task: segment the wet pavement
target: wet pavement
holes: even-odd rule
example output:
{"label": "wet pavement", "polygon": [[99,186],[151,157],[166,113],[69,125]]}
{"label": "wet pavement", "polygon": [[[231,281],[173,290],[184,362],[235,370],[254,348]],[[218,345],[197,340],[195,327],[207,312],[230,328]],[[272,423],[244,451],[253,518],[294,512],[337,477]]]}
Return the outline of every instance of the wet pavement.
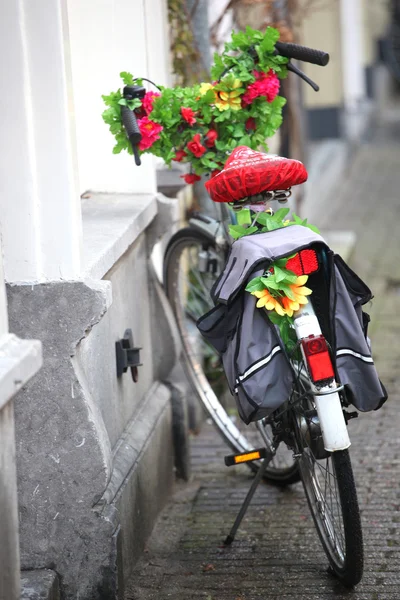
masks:
{"label": "wet pavement", "polygon": [[232,524],[253,477],[246,466],[226,468],[222,459],[229,451],[210,424],[206,424],[199,435],[192,438],[193,477],[189,483],[178,483],[173,497],[161,515],[143,557],[136,566],[126,592],[126,600],[185,600],[201,598],[205,600],[304,600],[309,599],[396,600],[400,599],[400,407],[399,402],[400,316],[400,143],[383,135],[382,127],[372,139],[359,148],[344,181],[337,183],[337,192],[310,220],[323,230],[334,229],[353,230],[357,236],[357,243],[349,263],[369,285],[376,296],[368,310],[372,317],[370,327],[373,355],[381,378],[391,395],[380,411],[364,414],[349,423],[352,462],[358,491],[365,545],[365,570],[362,582],[352,591],[345,590],[337,580],[327,572],[327,561],[313,525],[301,484],[282,489],[266,484],[260,485],[231,548],[223,548],[222,543]]}

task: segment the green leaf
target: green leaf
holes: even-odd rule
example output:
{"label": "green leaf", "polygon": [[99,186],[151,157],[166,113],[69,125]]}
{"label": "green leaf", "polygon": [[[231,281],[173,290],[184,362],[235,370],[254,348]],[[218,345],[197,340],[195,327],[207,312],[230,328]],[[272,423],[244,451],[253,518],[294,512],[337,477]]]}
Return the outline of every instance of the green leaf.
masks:
{"label": "green leaf", "polygon": [[275,222],[272,218],[266,222],[266,227],[267,231],[271,231],[282,228],[282,225],[283,224]]}
{"label": "green leaf", "polygon": [[120,77],[121,77],[125,85],[133,85],[134,81],[133,75],[130,73],[125,71],[120,73]]}
{"label": "green leaf", "polygon": [[293,214],[293,220],[295,224],[302,225],[303,221],[299,216],[294,213]]}
{"label": "green leaf", "polygon": [[280,290],[281,288],[280,284],[279,284],[275,281],[273,277],[267,277],[269,278],[263,277],[261,277],[261,281],[264,285],[266,287],[270,289],[276,290]]}
{"label": "green leaf", "polygon": [[273,265],[275,266],[275,265],[281,268],[285,268],[288,258],[281,258],[283,259],[278,259],[274,261]]}
{"label": "green leaf", "polygon": [[246,229],[244,226],[236,225],[229,225],[229,234],[235,239],[237,239],[246,235]]}
{"label": "green leaf", "polygon": [[247,285],[245,289],[246,291],[251,292],[257,291],[261,291],[266,288],[265,287],[261,280],[261,276],[256,278],[252,279]]}
{"label": "green leaf", "polygon": [[280,285],[280,289],[289,299],[294,300],[295,300],[295,296],[291,289],[288,285],[281,283]]}
{"label": "green leaf", "polygon": [[293,273],[293,272],[286,269],[282,269],[285,275],[285,282],[292,283],[290,284],[296,283],[297,279],[297,275]]}
{"label": "green leaf", "polygon": [[274,266],[274,271],[276,282],[278,283],[285,280],[286,279],[286,275],[285,272],[274,263],[273,268]]}
{"label": "green leaf", "polygon": [[290,209],[288,208],[279,208],[281,209],[277,210],[273,216],[273,219],[276,221],[283,221],[287,215],[290,211]]}
{"label": "green leaf", "polygon": [[251,213],[249,209],[242,209],[242,210],[237,213],[236,212],[237,220],[239,225],[251,224],[252,220],[251,217]]}
{"label": "green leaf", "polygon": [[116,134],[120,132],[122,128],[122,124],[119,122],[114,121],[110,126],[110,132],[115,135]]}
{"label": "green leaf", "polygon": [[261,225],[265,226],[270,219],[271,219],[271,215],[269,213],[265,212],[259,212],[257,218],[257,222]]}
{"label": "green leaf", "polygon": [[273,324],[278,325],[279,325],[284,317],[280,315],[274,311],[269,311],[268,314],[269,319]]}

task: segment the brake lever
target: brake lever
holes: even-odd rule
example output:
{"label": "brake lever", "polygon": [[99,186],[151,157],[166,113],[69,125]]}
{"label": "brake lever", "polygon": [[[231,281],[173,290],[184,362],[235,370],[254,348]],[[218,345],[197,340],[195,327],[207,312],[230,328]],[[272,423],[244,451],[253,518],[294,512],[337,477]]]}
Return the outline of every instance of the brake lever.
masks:
{"label": "brake lever", "polygon": [[317,92],[320,90],[319,86],[297,67],[291,63],[289,62],[287,65],[287,69],[297,75],[307,83]]}

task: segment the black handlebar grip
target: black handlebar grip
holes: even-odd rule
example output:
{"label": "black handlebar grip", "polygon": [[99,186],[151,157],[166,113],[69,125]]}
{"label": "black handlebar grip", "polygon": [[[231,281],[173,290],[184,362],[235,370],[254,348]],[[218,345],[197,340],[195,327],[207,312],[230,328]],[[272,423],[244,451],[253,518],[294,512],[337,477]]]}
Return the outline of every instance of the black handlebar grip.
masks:
{"label": "black handlebar grip", "polygon": [[122,105],[121,108],[122,121],[128,137],[131,144],[136,164],[138,167],[141,163],[138,150],[138,145],[142,138],[138,125],[135,113],[130,109],[126,106]]}
{"label": "black handlebar grip", "polygon": [[126,106],[121,106],[122,121],[128,137],[132,145],[138,145],[142,138],[138,125],[135,113]]}
{"label": "black handlebar grip", "polygon": [[326,66],[330,60],[329,54],[325,52],[291,43],[277,42],[275,47],[278,54],[291,59],[291,58],[321,66]]}

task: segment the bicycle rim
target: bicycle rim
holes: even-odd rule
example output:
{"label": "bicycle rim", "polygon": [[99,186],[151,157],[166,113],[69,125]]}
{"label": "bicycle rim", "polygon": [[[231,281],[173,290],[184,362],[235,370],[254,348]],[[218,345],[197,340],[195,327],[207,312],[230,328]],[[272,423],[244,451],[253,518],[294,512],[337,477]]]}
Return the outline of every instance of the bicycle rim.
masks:
{"label": "bicycle rim", "polygon": [[[226,382],[221,361],[217,354],[204,341],[195,327],[195,321],[213,306],[210,294],[211,288],[225,262],[224,250],[218,248],[211,240],[194,230],[189,228],[180,231],[172,238],[166,253],[164,273],[165,289],[175,316],[183,347],[183,365],[191,386],[222,437],[228,445],[236,454],[258,447],[271,444],[273,436],[271,425],[245,426],[235,414],[235,409],[229,409],[229,414],[220,401],[220,394],[215,392],[215,372]],[[275,457],[266,470],[265,479],[284,485],[298,481],[299,475],[297,464],[293,459],[292,453],[281,443]],[[218,269],[213,272],[204,271],[204,265],[199,269],[199,252],[209,252],[213,265],[218,264]],[[216,360],[211,369],[205,371],[204,359],[205,353],[210,353],[211,360]],[[246,463],[254,470],[258,469],[258,463]],[[197,289],[193,290],[192,282],[196,282]]]}
{"label": "bicycle rim", "polygon": [[310,408],[314,407],[310,396],[304,398],[305,391],[302,385],[299,397],[304,399],[295,403],[292,410],[299,469],[308,502],[317,531],[333,571],[346,586],[351,587],[360,582],[363,571],[363,548],[361,522],[354,479],[348,449],[328,454],[321,458],[321,445],[315,447],[315,442],[310,441],[312,436],[310,432]]}

